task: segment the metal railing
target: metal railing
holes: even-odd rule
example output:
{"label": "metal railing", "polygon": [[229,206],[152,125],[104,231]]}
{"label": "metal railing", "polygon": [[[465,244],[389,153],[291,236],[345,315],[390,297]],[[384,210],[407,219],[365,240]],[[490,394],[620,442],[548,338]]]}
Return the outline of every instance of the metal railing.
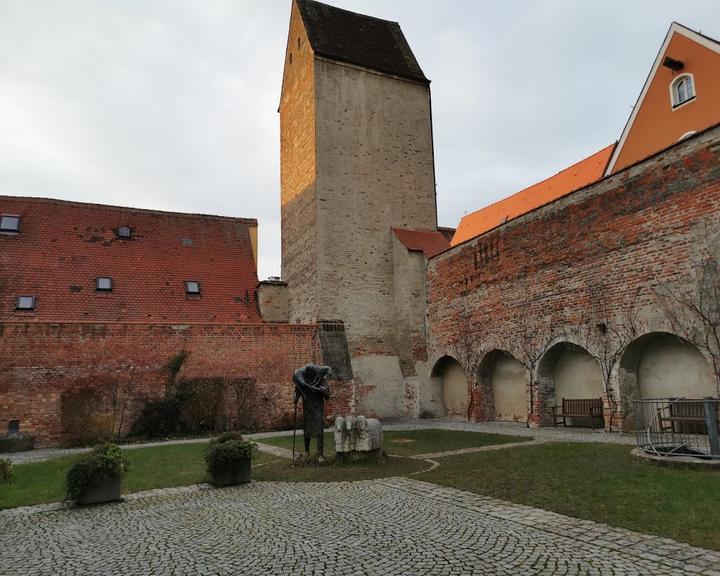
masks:
{"label": "metal railing", "polygon": [[720,398],[689,399],[685,398],[655,398],[657,399],[633,400],[633,406],[637,429],[636,436],[637,446],[650,454],[669,457],[692,457],[702,459],[720,459],[720,431],[718,426],[720,405]]}

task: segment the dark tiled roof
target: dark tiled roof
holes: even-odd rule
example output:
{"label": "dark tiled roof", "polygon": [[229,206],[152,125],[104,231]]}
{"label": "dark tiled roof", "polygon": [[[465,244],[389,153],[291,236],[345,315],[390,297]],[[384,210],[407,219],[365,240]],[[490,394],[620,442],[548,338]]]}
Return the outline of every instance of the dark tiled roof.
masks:
{"label": "dark tiled roof", "polygon": [[310,0],[296,0],[307,33],[312,47],[316,55],[361,66],[382,72],[413,80],[429,83],[413,54],[402,32],[398,23],[359,14]]}
{"label": "dark tiled roof", "polygon": [[[257,226],[256,220],[135,209],[46,199],[0,196],[0,213],[21,215],[20,232],[16,234],[0,234],[0,321],[171,322],[262,322],[253,295],[258,282],[249,229]],[[15,311],[18,295],[35,295],[37,309],[33,312]],[[96,292],[96,277],[112,277],[112,292]],[[198,280],[201,286],[201,296],[187,296],[185,280]],[[133,238],[125,241],[117,237],[117,227],[125,225],[132,228]]]}
{"label": "dark tiled roof", "polygon": [[451,243],[442,231],[422,230],[416,230],[393,228],[392,230],[405,247],[412,251],[419,251],[423,252],[425,256],[429,258],[449,248]]}
{"label": "dark tiled roof", "polygon": [[451,242],[456,230],[455,228],[443,227],[438,227],[438,232],[439,232],[449,241],[447,242]]}

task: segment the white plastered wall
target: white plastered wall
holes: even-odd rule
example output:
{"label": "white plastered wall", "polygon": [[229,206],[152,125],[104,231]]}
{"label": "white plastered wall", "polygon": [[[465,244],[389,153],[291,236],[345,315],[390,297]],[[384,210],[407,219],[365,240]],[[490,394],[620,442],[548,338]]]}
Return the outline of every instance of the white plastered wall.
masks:
{"label": "white plastered wall", "polygon": [[644,349],[637,369],[640,398],[689,397],[687,398],[701,398],[705,396],[716,396],[712,370],[701,354],[694,346],[680,341],[670,336],[665,336],[653,341]]}
{"label": "white plastered wall", "polygon": [[492,384],[495,413],[495,420],[506,421],[525,421],[527,417],[527,371],[518,360],[508,356],[501,356],[495,362],[492,374]]}

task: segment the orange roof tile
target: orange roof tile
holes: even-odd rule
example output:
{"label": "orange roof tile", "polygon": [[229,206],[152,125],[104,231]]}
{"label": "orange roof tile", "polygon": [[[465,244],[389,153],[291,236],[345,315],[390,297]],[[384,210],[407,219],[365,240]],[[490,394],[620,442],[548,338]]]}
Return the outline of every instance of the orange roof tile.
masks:
{"label": "orange roof tile", "polygon": [[392,230],[405,247],[413,251],[422,251],[425,256],[429,258],[449,248],[451,243],[441,231],[423,230],[414,230],[393,228]]}
{"label": "orange roof tile", "polygon": [[463,217],[451,242],[452,247],[484,233],[502,224],[572,192],[594,183],[602,178],[615,146],[611,144],[598,152],[550,177],[515,194]]}

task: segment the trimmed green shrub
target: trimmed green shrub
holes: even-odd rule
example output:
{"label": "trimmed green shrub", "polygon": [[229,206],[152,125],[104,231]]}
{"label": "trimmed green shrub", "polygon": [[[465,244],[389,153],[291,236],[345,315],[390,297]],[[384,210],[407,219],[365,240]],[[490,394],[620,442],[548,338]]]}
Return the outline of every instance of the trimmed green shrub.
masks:
{"label": "trimmed green shrub", "polygon": [[252,459],[253,452],[255,446],[253,442],[243,440],[242,436],[236,432],[226,432],[211,441],[206,452],[205,457],[209,476],[213,480],[224,474],[228,470],[234,471],[239,469],[247,459]]}
{"label": "trimmed green shrub", "polygon": [[88,488],[102,479],[123,477],[129,469],[129,462],[123,457],[119,446],[112,444],[105,444],[99,446],[72,466],[67,473],[66,482],[66,501],[76,501]]}
{"label": "trimmed green shrub", "polygon": [[60,411],[62,431],[64,436],[63,444],[69,446],[86,446],[95,443],[109,440],[112,436],[112,413],[109,408],[108,399],[99,385],[95,386],[88,385],[77,388],[63,391],[60,398]]}
{"label": "trimmed green shrub", "polygon": [[182,431],[180,416],[181,399],[174,395],[172,395],[161,399],[148,401],[143,407],[140,413],[131,427],[130,436],[137,437],[154,438],[171,436]]}
{"label": "trimmed green shrub", "polygon": [[182,431],[191,434],[220,430],[227,427],[223,397],[226,383],[224,379],[219,377],[204,377],[200,378],[185,378],[178,380],[172,393],[179,401],[179,419]]}
{"label": "trimmed green shrub", "polygon": [[13,469],[11,461],[6,459],[0,459],[0,484],[7,484],[12,483],[13,479]]}

